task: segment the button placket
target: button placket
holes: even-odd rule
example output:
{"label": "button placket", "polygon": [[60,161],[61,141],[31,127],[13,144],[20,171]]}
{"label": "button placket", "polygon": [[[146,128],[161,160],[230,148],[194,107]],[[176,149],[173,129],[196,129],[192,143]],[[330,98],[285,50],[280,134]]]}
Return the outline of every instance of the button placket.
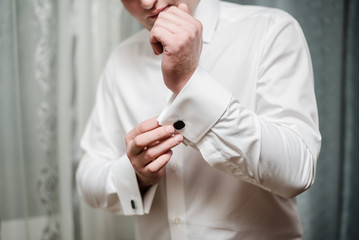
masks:
{"label": "button placket", "polygon": [[181,223],[181,218],[177,217],[175,217],[173,221],[175,225],[176,224],[177,225]]}
{"label": "button placket", "polygon": [[170,229],[171,239],[187,239],[186,228],[186,224],[182,224],[186,221],[185,203],[184,194],[184,182],[182,169],[183,159],[182,159],[184,147],[181,145],[173,149],[173,155],[169,164],[165,167],[167,168],[166,175],[167,204],[167,209],[169,225]]}
{"label": "button placket", "polygon": [[172,163],[171,165],[170,163],[170,167],[172,171],[177,171],[178,169],[178,164],[176,163]]}

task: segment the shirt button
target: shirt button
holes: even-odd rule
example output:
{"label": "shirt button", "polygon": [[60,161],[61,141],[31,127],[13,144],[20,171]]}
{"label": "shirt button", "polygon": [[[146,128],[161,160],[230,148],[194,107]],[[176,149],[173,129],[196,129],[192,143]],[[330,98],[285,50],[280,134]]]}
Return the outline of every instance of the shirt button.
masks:
{"label": "shirt button", "polygon": [[178,217],[175,217],[174,220],[174,224],[176,224],[176,225],[180,223],[181,221],[182,220]]}
{"label": "shirt button", "polygon": [[136,205],[135,200],[132,200],[130,201],[132,209],[135,210],[136,210]]}
{"label": "shirt button", "polygon": [[171,170],[176,171],[178,170],[178,165],[176,163],[172,163],[174,164],[171,164],[170,168],[171,166]]}
{"label": "shirt button", "polygon": [[179,130],[185,127],[185,123],[181,120],[178,121],[173,124],[173,125],[175,129]]}

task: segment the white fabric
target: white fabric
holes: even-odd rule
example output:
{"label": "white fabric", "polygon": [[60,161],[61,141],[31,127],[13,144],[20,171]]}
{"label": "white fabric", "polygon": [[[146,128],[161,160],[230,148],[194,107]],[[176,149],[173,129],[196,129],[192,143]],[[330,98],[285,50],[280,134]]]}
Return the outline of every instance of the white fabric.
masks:
{"label": "white fabric", "polygon": [[[201,20],[204,27],[204,42],[200,65],[183,90],[176,96],[172,96],[163,83],[160,66],[162,56],[155,56],[148,41],[148,31],[144,30],[122,43],[111,55],[99,84],[96,103],[82,140],[82,146],[86,153],[77,171],[77,180],[84,199],[92,206],[106,208],[114,213],[137,216],[137,239],[301,239],[301,227],[294,196],[307,189],[314,182],[316,161],[320,148],[321,138],[319,132],[311,60],[303,34],[297,22],[290,16],[282,11],[259,7],[242,6],[229,3],[220,3],[216,0],[200,1],[195,14]],[[180,132],[184,135],[186,145],[176,147],[172,158],[166,168],[166,177],[157,185],[152,187],[142,199],[137,185],[135,173],[126,155],[124,138],[127,132],[142,121],[159,114],[159,123],[172,123],[181,119],[186,125]]]}

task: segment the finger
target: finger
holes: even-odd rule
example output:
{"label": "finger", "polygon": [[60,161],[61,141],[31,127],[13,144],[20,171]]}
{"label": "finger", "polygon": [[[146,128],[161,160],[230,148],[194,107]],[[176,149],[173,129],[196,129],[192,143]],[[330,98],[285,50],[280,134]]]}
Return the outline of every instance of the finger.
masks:
{"label": "finger", "polygon": [[140,159],[144,160],[143,161],[143,164],[146,165],[153,161],[166,152],[167,152],[176,146],[183,142],[183,136],[179,134],[177,134],[169,138],[158,144],[142,152],[141,155]]}
{"label": "finger", "polygon": [[150,33],[150,38],[149,40],[152,48],[155,54],[158,55],[162,53],[163,51],[163,46],[160,40],[157,36],[160,34],[161,29],[155,27],[157,26],[155,24]]}
{"label": "finger", "polygon": [[153,50],[156,55],[159,55],[163,53],[163,48],[162,44],[159,41],[155,40],[158,42],[151,42],[150,40],[151,46]]}
{"label": "finger", "polygon": [[[181,19],[179,19],[179,17],[169,14],[164,14],[159,17],[154,26],[154,28],[162,28],[166,29],[169,33],[174,34],[176,33],[183,23],[181,23]],[[156,32],[155,30],[154,32]]]}
{"label": "finger", "polygon": [[168,10],[168,11],[160,13],[155,25],[160,26],[165,28],[169,31],[174,34],[178,34],[179,36],[183,35],[183,31],[186,31],[188,33],[192,33],[196,32],[201,29],[201,25],[200,21],[199,21],[189,14],[177,8],[173,7]]}
{"label": "finger", "polygon": [[183,3],[180,3],[178,7],[180,9],[184,11],[189,14],[190,14],[189,8],[188,8],[187,4]]}
{"label": "finger", "polygon": [[172,151],[167,151],[167,152],[158,157],[155,161],[150,162],[146,167],[145,169],[151,173],[156,173],[160,171],[168,162],[171,158],[172,154]]}
{"label": "finger", "polygon": [[153,147],[159,144],[160,142],[161,141],[158,141],[154,142],[147,147]]}
{"label": "finger", "polygon": [[173,36],[173,34],[166,29],[162,27],[158,26],[154,26],[151,31],[150,38],[150,43],[155,54],[158,55],[162,53],[166,47],[167,46],[174,41]]}
{"label": "finger", "polygon": [[[172,46],[177,46],[177,45],[173,43],[177,43],[181,42],[180,39],[187,39],[188,37],[193,35],[196,31],[196,26],[192,23],[183,21],[176,16],[171,16],[167,18],[169,19],[162,19],[156,23],[156,29],[153,29],[153,33],[156,37],[156,39],[160,40],[164,50],[167,51],[169,50],[168,47]],[[174,21],[179,20],[176,22]]]}
{"label": "finger", "polygon": [[131,155],[136,155],[144,150],[145,147],[149,147],[150,146],[154,143],[158,141],[160,141],[169,137],[173,135],[175,131],[174,127],[172,125],[168,125],[166,126],[162,126],[147,132],[141,134],[135,137],[131,143],[129,151],[130,156]]}
{"label": "finger", "polygon": [[158,116],[155,117],[151,118],[144,121],[139,124],[129,132],[126,136],[127,140],[132,140],[137,136],[145,132],[150,131],[160,126],[157,121]]}
{"label": "finger", "polygon": [[[193,21],[194,17],[187,12],[180,9],[176,7],[172,7],[168,10],[160,13],[156,22],[161,19],[165,19],[172,22],[176,23],[177,25],[184,26]],[[188,5],[183,4],[186,6]]]}

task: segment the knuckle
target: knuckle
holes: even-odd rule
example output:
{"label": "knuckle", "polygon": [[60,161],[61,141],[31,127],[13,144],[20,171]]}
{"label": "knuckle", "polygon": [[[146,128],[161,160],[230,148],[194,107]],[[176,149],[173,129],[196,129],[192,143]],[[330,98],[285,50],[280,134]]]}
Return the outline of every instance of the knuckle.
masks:
{"label": "knuckle", "polygon": [[202,32],[203,28],[203,27],[202,23],[198,20],[196,22],[196,27],[198,31]]}
{"label": "knuckle", "polygon": [[135,170],[138,170],[139,165],[138,164],[136,160],[134,158],[130,157],[129,159],[131,163],[131,164]]}
{"label": "knuckle", "polygon": [[188,25],[190,35],[191,34],[192,34],[196,32],[197,31],[197,27],[196,23],[192,23]]}
{"label": "knuckle", "polygon": [[168,144],[168,147],[171,148],[172,148],[179,144],[174,138],[171,138],[171,140]]}
{"label": "knuckle", "polygon": [[175,46],[173,46],[173,48],[175,51],[176,52],[181,52],[183,48],[187,45],[188,37],[189,36],[182,36],[181,39],[177,39],[179,40]]}
{"label": "knuckle", "polygon": [[163,161],[168,162],[170,160],[171,156],[172,155],[166,154],[164,155],[163,156]]}
{"label": "knuckle", "polygon": [[138,170],[138,166],[136,162],[137,161],[131,161],[131,163],[133,167],[136,171]]}
{"label": "knuckle", "polygon": [[153,137],[157,139],[160,139],[162,137],[163,133],[162,129],[160,127],[158,130],[157,128],[154,132],[153,130]]}
{"label": "knuckle", "polygon": [[172,12],[176,10],[178,8],[174,6],[170,6],[167,11],[168,12]]}
{"label": "knuckle", "polygon": [[189,41],[191,41],[191,42],[196,39],[197,33],[196,31],[192,31],[190,35],[189,36]]}
{"label": "knuckle", "polygon": [[158,16],[157,21],[159,20],[163,20],[161,19],[167,16],[165,15],[169,14],[165,11],[163,11],[159,13]]}
{"label": "knuckle", "polygon": [[160,131],[158,133],[157,137],[160,138],[167,136],[170,134],[167,130],[167,128],[168,127],[164,126],[162,127],[161,127]]}
{"label": "knuckle", "polygon": [[148,171],[152,176],[154,178],[158,177],[156,175],[156,174],[158,170],[157,169],[157,168],[151,165],[150,167],[149,165],[147,169]]}
{"label": "knuckle", "polygon": [[128,134],[127,136],[126,134],[125,139],[126,146],[129,146],[129,144],[131,140]]}
{"label": "knuckle", "polygon": [[185,37],[184,41],[186,43],[190,43],[197,38],[198,34],[198,30],[194,25],[190,25],[189,27],[188,25],[187,34],[183,36]]}
{"label": "knuckle", "polygon": [[130,160],[131,160],[132,155],[130,150],[128,147],[126,150],[126,153]]}
{"label": "knuckle", "polygon": [[172,53],[175,54],[179,53],[182,49],[184,44],[183,45],[182,41],[179,41],[176,45],[172,46]]}
{"label": "knuckle", "polygon": [[146,131],[145,123],[142,123],[138,125],[138,129],[140,133],[141,131],[141,133]]}
{"label": "knuckle", "polygon": [[155,154],[153,150],[149,149],[149,151],[148,149],[144,155],[145,160],[148,161],[149,161],[155,158]]}
{"label": "knuckle", "polygon": [[158,35],[158,31],[159,27],[158,26],[158,22],[155,22],[155,23],[152,28],[151,30],[150,37],[151,38],[153,38],[157,36]]}
{"label": "knuckle", "polygon": [[140,148],[144,147],[142,141],[138,138],[140,137],[135,137],[135,139],[133,141],[133,145],[138,148]]}
{"label": "knuckle", "polygon": [[201,35],[203,30],[203,27],[201,23],[199,22],[195,25],[195,29],[194,32],[196,36]]}
{"label": "knuckle", "polygon": [[156,181],[162,180],[160,179],[163,178],[164,174],[164,168],[160,168],[162,169],[157,170],[156,175],[156,179],[157,177]]}

